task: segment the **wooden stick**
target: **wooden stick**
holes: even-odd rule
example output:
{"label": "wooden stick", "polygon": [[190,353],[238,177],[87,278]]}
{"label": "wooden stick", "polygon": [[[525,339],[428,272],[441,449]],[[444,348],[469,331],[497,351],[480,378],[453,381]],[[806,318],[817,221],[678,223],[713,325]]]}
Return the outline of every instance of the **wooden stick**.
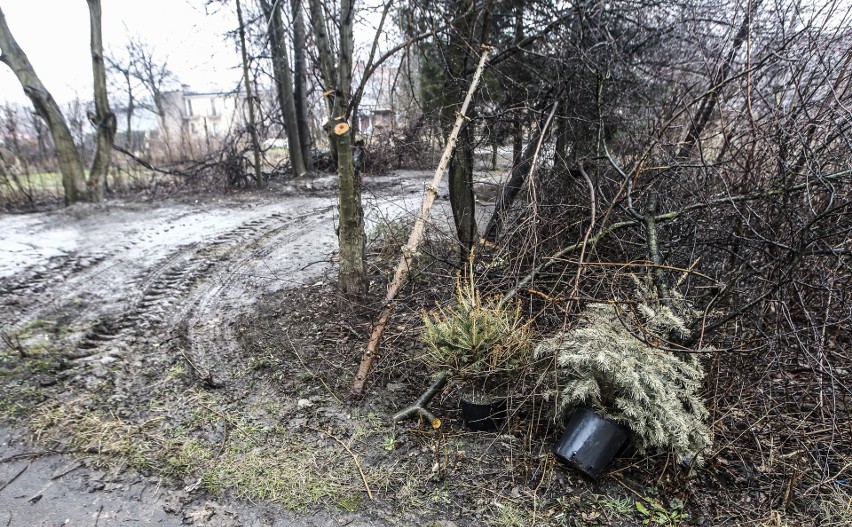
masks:
{"label": "wooden stick", "polygon": [[23,466],[23,468],[19,471],[11,478],[0,486],[0,491],[4,490],[8,486],[11,484],[28,469],[32,462],[32,461],[28,464]]}
{"label": "wooden stick", "polygon": [[361,464],[358,456],[353,452],[349,446],[344,443],[330,432],[322,431],[322,432],[335,441],[351,455],[357,468],[369,498],[371,501],[374,499],[373,494]]}
{"label": "wooden stick", "polygon": [[442,372],[418,399],[415,403],[397,412],[392,418],[393,423],[409,418],[416,414],[427,420],[434,429],[440,428],[441,424],[441,420],[425,408],[428,404],[440,391],[445,385],[449,377],[449,372]]}
{"label": "wooden stick", "polygon": [[440,161],[431,182],[426,188],[420,211],[407,243],[402,249],[402,254],[395,271],[394,277],[388,288],[384,303],[384,307],[369,339],[351,388],[351,398],[361,399],[365,392],[366,379],[372,368],[382,336],[395,308],[394,300],[404,285],[410,271],[410,265],[422,240],[426,224],[429,219],[431,208],[437,195],[438,188],[449,163],[461,128],[467,119],[465,115],[491,52],[491,48],[483,46],[484,50],[461,108],[456,115],[456,119]]}

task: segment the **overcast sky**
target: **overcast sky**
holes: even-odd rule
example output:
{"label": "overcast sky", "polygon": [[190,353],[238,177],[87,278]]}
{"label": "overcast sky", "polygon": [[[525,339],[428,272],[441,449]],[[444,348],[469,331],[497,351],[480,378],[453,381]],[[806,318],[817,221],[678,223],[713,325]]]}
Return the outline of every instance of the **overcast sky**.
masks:
{"label": "overcast sky", "polygon": [[[104,0],[102,20],[105,50],[121,50],[130,36],[138,36],[152,45],[158,56],[167,56],[169,65],[181,81],[196,91],[220,88],[231,90],[239,80],[239,57],[232,43],[226,40],[224,33],[236,27],[236,16],[228,10],[206,14],[203,0]],[[89,39],[88,7],[85,0],[0,0],[9,28],[45,85],[61,105],[77,96],[84,100],[92,99],[92,78]],[[29,103],[19,83],[8,67],[0,63],[0,102]]]}

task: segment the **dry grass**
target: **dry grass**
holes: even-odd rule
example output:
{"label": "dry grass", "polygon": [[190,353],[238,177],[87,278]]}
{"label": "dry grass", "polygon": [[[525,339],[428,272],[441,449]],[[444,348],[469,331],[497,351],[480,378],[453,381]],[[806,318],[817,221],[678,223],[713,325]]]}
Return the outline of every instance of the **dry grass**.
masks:
{"label": "dry grass", "polygon": [[[300,510],[322,503],[333,503],[346,510],[357,508],[363,486],[345,451],[332,444],[308,444],[284,430],[265,426],[248,414],[230,412],[219,407],[215,398],[205,392],[190,390],[180,399],[180,410],[170,405],[169,414],[174,415],[176,410],[185,417],[180,420],[166,419],[165,405],[153,405],[147,412],[155,415],[143,421],[127,420],[94,408],[90,398],[43,405],[32,415],[31,428],[35,440],[59,443],[67,449],[94,455],[96,464],[118,471],[129,468],[179,480],[186,478],[200,479],[206,490],[214,494],[231,493],[246,498],[279,504],[289,509]],[[218,430],[221,437],[217,439],[210,432]]]}

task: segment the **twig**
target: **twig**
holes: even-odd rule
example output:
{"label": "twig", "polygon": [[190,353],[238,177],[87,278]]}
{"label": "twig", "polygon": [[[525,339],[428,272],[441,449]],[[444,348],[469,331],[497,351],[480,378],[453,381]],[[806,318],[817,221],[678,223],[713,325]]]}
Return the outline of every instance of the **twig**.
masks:
{"label": "twig", "polygon": [[636,491],[623,482],[620,477],[615,477],[614,480],[627,490],[638,498],[643,501],[646,500],[646,497]]}
{"label": "twig", "polygon": [[297,358],[302,366],[311,376],[313,378],[319,381],[328,392],[339,404],[343,405],[343,403],[320,376],[315,373],[311,369],[304,361],[289,336],[289,330],[285,330],[285,335],[293,353]]}
{"label": "twig", "polygon": [[75,470],[84,466],[84,462],[77,461],[66,467],[66,468],[55,474],[51,478],[51,480],[55,480],[60,478],[66,475]]}
{"label": "twig", "polygon": [[28,452],[16,454],[0,459],[0,464],[10,462],[16,461],[22,459],[29,458],[33,458],[33,459],[47,455],[60,454],[70,453],[66,451],[48,450],[36,452]]}
{"label": "twig", "polygon": [[17,335],[14,336],[14,341],[10,335],[5,332],[0,332],[0,337],[7,347],[11,350],[17,351],[21,358],[27,357],[26,351],[21,344],[19,339]]}
{"label": "twig", "polygon": [[222,384],[214,379],[212,373],[204,370],[194,364],[182,347],[178,347],[177,349],[199,378],[200,379],[211,388],[218,388],[222,386]]}
{"label": "twig", "polygon": [[299,269],[302,270],[302,271],[314,265],[328,263],[331,261],[331,257],[319,260],[310,262]]}
{"label": "twig", "polygon": [[323,433],[334,440],[349,453],[352,457],[358,470],[361,477],[367,493],[370,500],[374,499],[372,492],[362,468],[360,461],[357,455],[348,446],[335,436],[329,432],[321,431]]}
{"label": "twig", "polygon": [[152,171],[166,175],[179,176],[187,178],[192,178],[197,175],[177,169],[165,169],[157,167],[150,162],[137,156],[128,150],[118,145],[113,144],[113,150],[117,151],[127,156],[140,165]]}
{"label": "twig", "polygon": [[22,474],[27,470],[32,462],[31,462],[26,465],[19,471],[10,479],[1,486],[0,487],[0,491],[4,490],[7,487],[12,483]]}
{"label": "twig", "polygon": [[104,507],[104,506],[105,505],[101,504],[97,513],[94,524],[94,527],[97,527],[99,520],[101,514]]}
{"label": "twig", "polygon": [[574,297],[579,295],[580,280],[583,268],[585,254],[589,238],[596,224],[596,213],[597,213],[595,188],[591,179],[580,163],[578,168],[587,185],[589,190],[590,208],[590,223],[585,233],[580,251],[574,285],[570,296]]}
{"label": "twig", "polygon": [[450,374],[446,372],[442,372],[418,399],[415,403],[401,410],[392,416],[393,423],[409,418],[416,414],[429,421],[430,425],[435,429],[440,428],[441,424],[441,420],[435,417],[426,407],[429,403],[440,391],[445,386]]}

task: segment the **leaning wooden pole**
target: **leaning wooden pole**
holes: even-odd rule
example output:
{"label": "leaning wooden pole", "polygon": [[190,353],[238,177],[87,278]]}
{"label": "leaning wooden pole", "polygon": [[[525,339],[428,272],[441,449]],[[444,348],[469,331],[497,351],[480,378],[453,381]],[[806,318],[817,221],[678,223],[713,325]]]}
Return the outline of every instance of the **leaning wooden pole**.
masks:
{"label": "leaning wooden pole", "polygon": [[460,131],[466,119],[465,114],[472,99],[491,51],[490,47],[483,46],[483,52],[462,105],[456,116],[454,125],[431,183],[427,185],[420,211],[407,243],[402,249],[402,254],[395,271],[393,280],[388,287],[383,309],[372,332],[351,388],[351,397],[362,398],[365,392],[366,379],[372,368],[382,336],[395,309],[394,300],[405,283],[410,271],[410,266],[421,242],[440,183],[450,161]]}

